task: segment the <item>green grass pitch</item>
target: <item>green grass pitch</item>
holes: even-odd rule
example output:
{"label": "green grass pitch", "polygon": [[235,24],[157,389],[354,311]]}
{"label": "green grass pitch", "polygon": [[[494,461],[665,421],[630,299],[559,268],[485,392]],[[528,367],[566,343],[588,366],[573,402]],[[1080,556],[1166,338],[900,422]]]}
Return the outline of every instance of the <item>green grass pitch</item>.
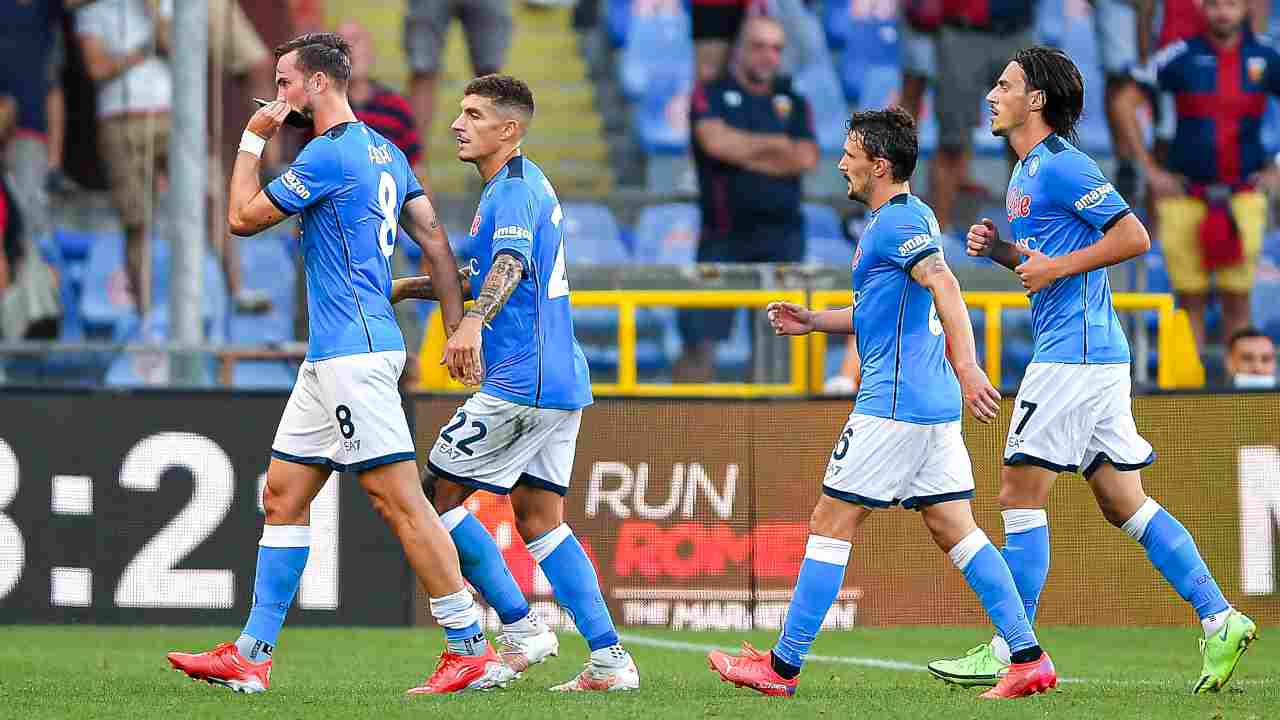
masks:
{"label": "green grass pitch", "polygon": [[403,698],[401,693],[431,671],[443,641],[433,629],[284,629],[277,652],[271,690],[265,695],[241,695],[187,678],[169,669],[164,654],[170,649],[199,650],[236,635],[234,628],[51,626],[9,626],[0,636],[0,717],[27,720],[38,718],[127,718],[131,720],[193,720],[207,718],[469,718],[525,720],[539,718],[664,719],[797,718],[906,718],[917,720],[976,718],[1201,718],[1205,720],[1280,719],[1280,643],[1270,643],[1266,627],[1223,694],[1195,697],[1188,692],[1199,671],[1195,629],[1045,627],[1040,636],[1066,682],[1051,695],[1013,702],[977,701],[978,690],[950,688],[915,668],[939,654],[958,654],[984,638],[982,629],[927,626],[865,629],[822,634],[812,651],[824,659],[807,664],[795,699],[765,698],[720,682],[706,666],[703,646],[733,647],[745,638],[763,650],[772,644],[773,633],[688,633],[631,630],[624,635],[642,673],[642,690],[631,694],[562,696],[546,690],[576,673],[587,655],[578,635],[561,632],[561,656],[536,667],[508,689],[446,697]]}

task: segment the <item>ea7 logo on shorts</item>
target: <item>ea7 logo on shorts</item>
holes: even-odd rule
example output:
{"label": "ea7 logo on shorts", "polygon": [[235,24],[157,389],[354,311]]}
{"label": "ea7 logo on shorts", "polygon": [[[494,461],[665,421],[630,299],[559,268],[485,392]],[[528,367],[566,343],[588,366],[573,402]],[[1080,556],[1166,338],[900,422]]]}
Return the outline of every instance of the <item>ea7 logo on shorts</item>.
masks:
{"label": "ea7 logo on shorts", "polygon": [[309,190],[295,174],[291,168],[285,172],[281,177],[283,185],[303,200],[309,199],[311,193]]}
{"label": "ea7 logo on shorts", "polygon": [[1081,211],[1098,205],[1108,195],[1114,191],[1113,185],[1108,182],[1102,186],[1088,192],[1076,201],[1074,206],[1077,211]]}
{"label": "ea7 logo on shorts", "polygon": [[505,239],[524,239],[532,241],[532,234],[528,229],[517,226],[504,226],[496,230],[493,237],[494,240]]}
{"label": "ea7 logo on shorts", "polygon": [[931,239],[930,235],[918,235],[911,238],[899,246],[898,250],[901,255],[908,255],[926,246],[930,243]]}

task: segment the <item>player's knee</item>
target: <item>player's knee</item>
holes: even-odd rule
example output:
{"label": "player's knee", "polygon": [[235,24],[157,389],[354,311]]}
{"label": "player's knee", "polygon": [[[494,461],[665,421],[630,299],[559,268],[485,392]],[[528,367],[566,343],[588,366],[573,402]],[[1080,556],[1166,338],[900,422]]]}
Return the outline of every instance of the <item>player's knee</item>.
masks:
{"label": "player's knee", "polygon": [[296,524],[300,515],[304,515],[306,510],[305,506],[286,492],[283,492],[269,482],[264,484],[262,495],[262,504],[267,524]]}
{"label": "player's knee", "polygon": [[563,521],[563,516],[552,508],[538,506],[527,504],[517,505],[513,502],[513,512],[517,530],[523,539],[527,542],[534,540],[559,526]]}

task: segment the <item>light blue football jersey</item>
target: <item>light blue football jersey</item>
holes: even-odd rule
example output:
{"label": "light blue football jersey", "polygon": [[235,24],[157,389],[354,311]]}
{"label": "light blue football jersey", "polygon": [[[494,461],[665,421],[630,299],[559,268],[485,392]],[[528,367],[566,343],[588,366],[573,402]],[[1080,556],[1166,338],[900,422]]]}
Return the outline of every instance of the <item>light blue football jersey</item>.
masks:
{"label": "light blue football jersey", "polygon": [[309,332],[307,360],[314,361],[361,353],[405,350],[404,342],[391,305],[391,266],[400,212],[405,202],[424,193],[401,150],[359,121],[339,124],[309,142],[288,169],[263,189],[268,198],[286,215],[301,214],[303,255],[306,279]]}
{"label": "light blue football jersey", "polygon": [[[1015,166],[1006,197],[1006,208],[1016,244],[1025,245],[1055,258],[1094,244],[1104,233],[1131,212],[1130,208],[1088,155],[1052,133]],[[1102,269],[1062,278],[1031,296],[1035,346],[1032,362],[1082,364],[1129,363],[1130,349],[1113,306],[1107,271]]]}
{"label": "light blue football jersey", "polygon": [[587,362],[574,334],[566,269],[566,249],[561,229],[563,214],[554,189],[539,167],[524,156],[515,156],[485,185],[471,230],[471,246],[476,265],[471,291],[476,297],[496,257],[503,252],[516,255],[526,268],[518,287],[483,332],[482,345],[485,367],[483,392],[519,405],[557,409],[577,409],[593,403]]}
{"label": "light blue football jersey", "polygon": [[961,398],[959,383],[946,356],[946,339],[929,290],[915,282],[909,274],[916,263],[941,250],[938,242],[939,228],[932,210],[917,197],[902,192],[873,212],[855,252],[852,273],[854,308],[853,323],[863,373],[854,413],[920,424],[934,424],[960,420]]}

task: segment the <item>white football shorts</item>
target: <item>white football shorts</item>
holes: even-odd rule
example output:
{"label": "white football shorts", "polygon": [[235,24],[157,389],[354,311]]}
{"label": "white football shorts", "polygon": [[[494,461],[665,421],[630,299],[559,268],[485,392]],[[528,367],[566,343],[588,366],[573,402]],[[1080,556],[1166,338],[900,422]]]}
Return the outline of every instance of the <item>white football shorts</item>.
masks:
{"label": "white football shorts", "polygon": [[272,447],[272,457],[296,463],[324,465],[341,472],[358,472],[389,463],[415,459],[416,453],[399,393],[398,381],[407,358],[403,350],[355,354],[301,364],[296,382],[281,419]]}
{"label": "white football shorts", "polygon": [[435,475],[466,486],[502,495],[509,494],[517,483],[565,495],[569,487],[582,411],[539,408],[516,404],[478,391],[467,400],[441,430],[430,452],[428,468]]}
{"label": "white football shorts", "polygon": [[826,471],[823,492],[830,497],[872,508],[886,508],[896,504],[909,509],[918,509],[932,504],[973,497],[975,488],[970,459],[961,434],[961,423],[957,421],[929,425],[912,423],[859,414],[855,411],[850,416],[837,442]]}
{"label": "white football shorts", "polygon": [[1004,455],[1004,465],[1031,464],[1059,472],[1078,472],[1087,477],[1102,463],[1108,462],[1119,470],[1137,470],[1153,463],[1156,457],[1151,445],[1138,433],[1131,411],[1130,365],[1126,363],[1102,364],[1031,363],[1018,392]]}

